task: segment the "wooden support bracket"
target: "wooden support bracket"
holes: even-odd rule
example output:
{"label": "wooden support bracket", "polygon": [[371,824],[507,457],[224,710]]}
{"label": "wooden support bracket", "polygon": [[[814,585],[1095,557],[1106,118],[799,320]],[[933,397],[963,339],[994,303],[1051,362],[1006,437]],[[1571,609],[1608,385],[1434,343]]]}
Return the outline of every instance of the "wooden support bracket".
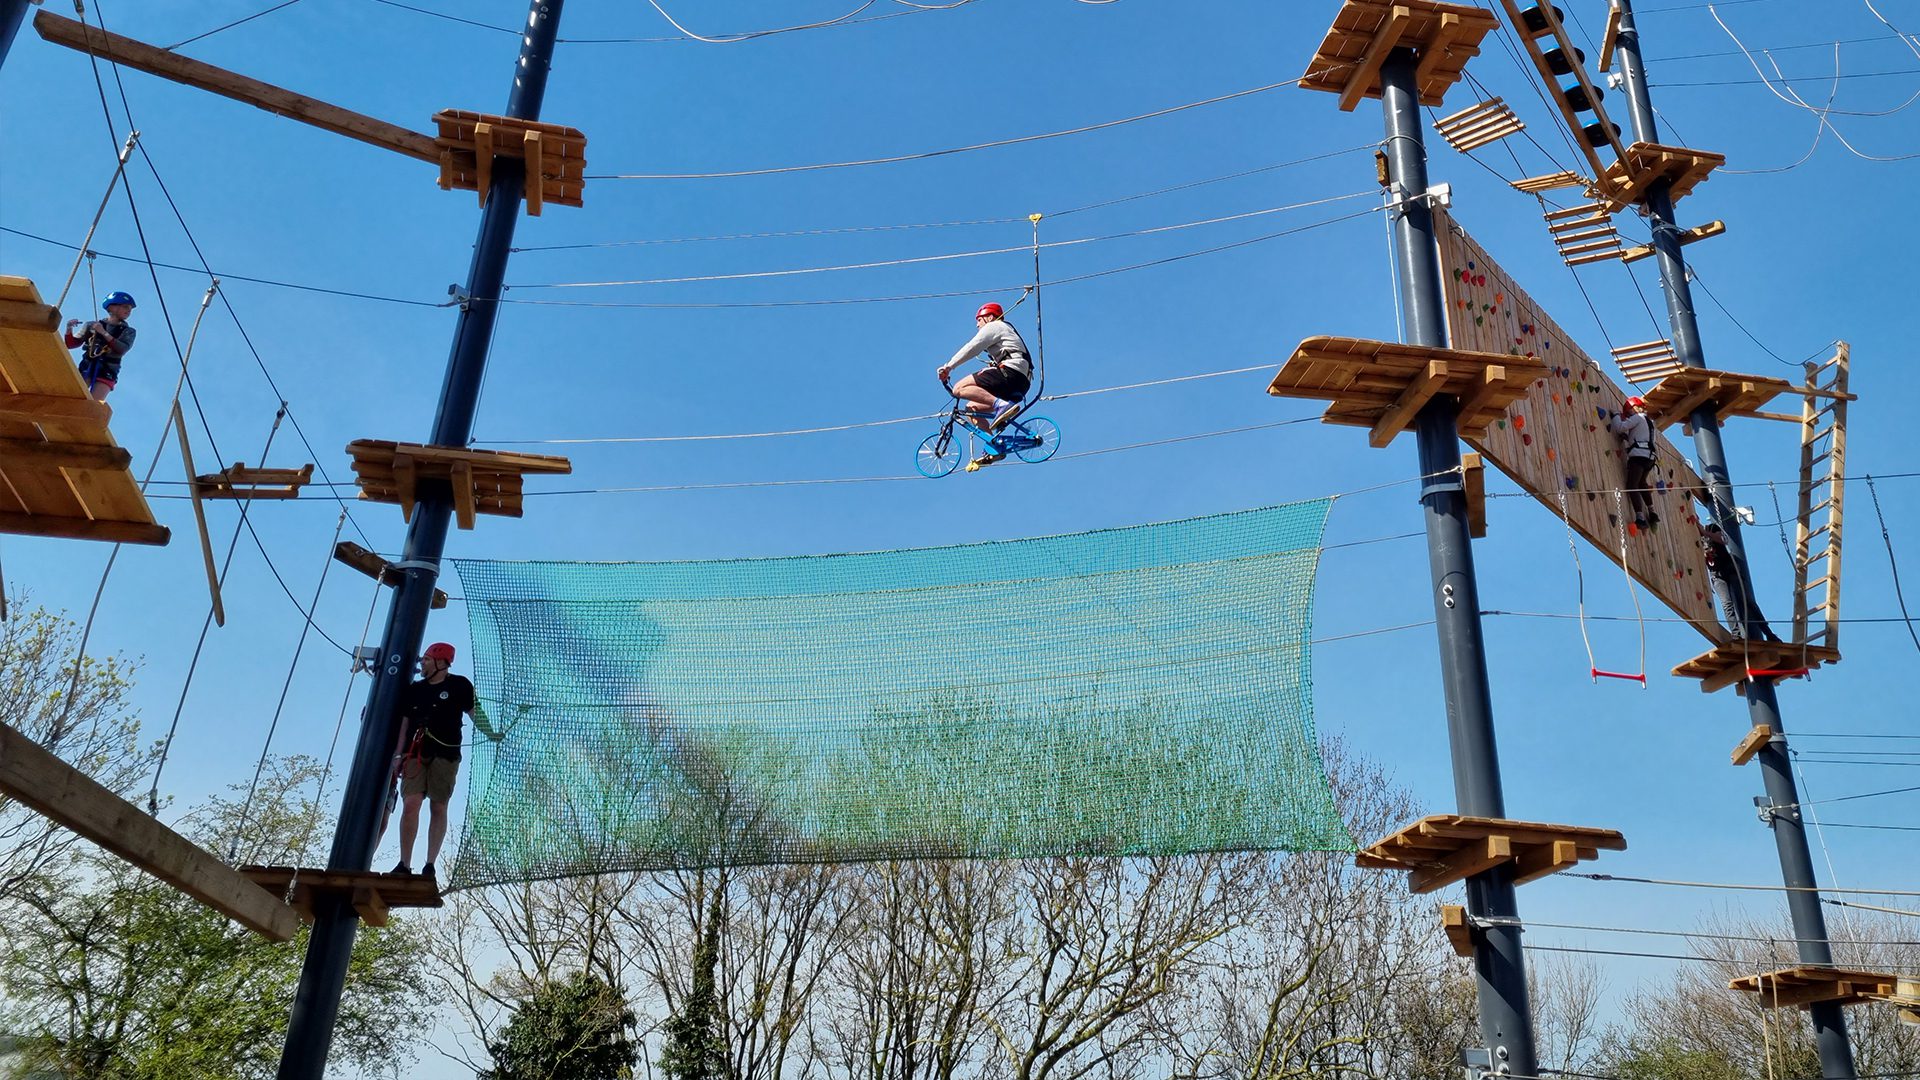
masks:
{"label": "wooden support bracket", "polygon": [[478,122],[473,125],[476,188],[479,204],[484,207],[491,187],[491,175],[495,155],[494,126],[486,122]]}
{"label": "wooden support bracket", "polygon": [[525,161],[524,180],[524,198],[530,216],[541,216],[545,186],[543,176],[543,134],[540,130],[530,129],[523,134],[523,157]]}
{"label": "wooden support bracket", "polygon": [[[377,554],[350,541],[341,541],[336,544],[334,554],[335,559],[385,585],[397,587],[402,579],[402,572]],[[448,603],[448,596],[443,590],[435,588],[431,605],[434,610],[444,609]]]}
{"label": "wooden support bracket", "polygon": [[1380,69],[1389,53],[1399,42],[1412,17],[1410,7],[1397,4],[1391,8],[1387,19],[1375,33],[1367,50],[1358,63],[1349,71],[1344,87],[1339,96],[1339,109],[1351,112],[1379,78]]}
{"label": "wooden support bracket", "polygon": [[397,501],[402,509],[403,521],[410,523],[412,514],[417,503],[417,478],[413,458],[407,454],[395,454],[391,461],[394,484],[397,495]]}
{"label": "wooden support bracket", "polygon": [[1443,361],[1435,360],[1428,363],[1423,374],[1407,384],[1397,399],[1374,424],[1369,437],[1369,444],[1377,449],[1389,445],[1395,436],[1405,429],[1419,411],[1435,396],[1446,381],[1449,373],[1448,365]]}
{"label": "wooden support bracket", "polygon": [[1442,928],[1455,954],[1464,957],[1473,956],[1473,947],[1471,928],[1465,907],[1458,905],[1442,905],[1440,909]]}
{"label": "wooden support bracket", "polygon": [[1596,69],[1602,72],[1610,72],[1618,43],[1618,37],[1622,21],[1622,12],[1618,4],[1610,4]]}
{"label": "wooden support bracket", "polygon": [[1417,895],[1435,891],[1511,861],[1515,857],[1511,838],[1503,835],[1491,835],[1456,850],[1444,857],[1438,864],[1413,871],[1409,879],[1409,890]]}
{"label": "wooden support bracket", "polygon": [[1485,537],[1487,533],[1485,478],[1486,472],[1483,457],[1477,452],[1462,453],[1463,484],[1470,537],[1476,539]]}
{"label": "wooden support bracket", "polygon": [[452,464],[450,468],[450,481],[453,491],[454,506],[458,527],[464,529],[474,529],[477,514],[473,470],[470,462],[460,461]]}
{"label": "wooden support bracket", "polygon": [[364,921],[373,926],[389,925],[391,910],[397,908],[438,908],[444,905],[435,879],[427,876],[252,865],[239,867],[237,873],[273,895],[288,895],[289,913],[296,913],[299,920],[311,923],[314,917],[314,898],[326,894],[344,897]]}
{"label": "wooden support bracket", "polygon": [[289,941],[298,926],[295,914],[273,896],[208,853],[9,726],[0,723],[0,790],[33,810],[272,941]]}
{"label": "wooden support bracket", "polygon": [[1749,762],[1772,740],[1773,732],[1769,726],[1757,723],[1732,751],[1731,762],[1734,766],[1740,766]]}

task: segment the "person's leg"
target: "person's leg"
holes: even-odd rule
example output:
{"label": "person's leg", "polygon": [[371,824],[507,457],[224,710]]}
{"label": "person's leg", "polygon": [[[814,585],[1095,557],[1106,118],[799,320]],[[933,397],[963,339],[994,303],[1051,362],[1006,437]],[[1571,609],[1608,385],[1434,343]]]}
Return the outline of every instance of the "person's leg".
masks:
{"label": "person's leg", "polygon": [[430,816],[425,867],[432,867],[436,862],[446,834],[448,825],[448,801],[436,799],[430,802]]}
{"label": "person's leg", "polygon": [[1646,458],[1630,457],[1627,462],[1626,473],[1627,498],[1636,524],[1645,527],[1652,504],[1646,485],[1651,471],[1652,461]]}
{"label": "person's leg", "polygon": [[423,792],[416,791],[404,794],[400,826],[400,866],[411,866],[411,854],[418,832],[420,809],[424,796]]}
{"label": "person's leg", "polygon": [[430,817],[426,861],[421,872],[431,875],[446,834],[448,822],[447,808],[453,792],[458,766],[457,761],[435,758],[427,763],[426,792],[430,806]]}
{"label": "person's leg", "polygon": [[993,393],[978,385],[974,376],[970,375],[953,384],[951,391],[953,396],[972,405],[977,412],[993,408],[996,399]]}

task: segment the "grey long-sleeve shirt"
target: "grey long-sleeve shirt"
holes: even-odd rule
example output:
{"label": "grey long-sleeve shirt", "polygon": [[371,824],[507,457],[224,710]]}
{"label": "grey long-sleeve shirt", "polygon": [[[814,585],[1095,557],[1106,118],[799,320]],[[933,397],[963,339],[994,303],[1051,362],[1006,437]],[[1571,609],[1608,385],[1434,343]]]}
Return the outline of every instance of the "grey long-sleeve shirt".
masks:
{"label": "grey long-sleeve shirt", "polygon": [[956,353],[947,366],[951,368],[984,353],[991,364],[1008,368],[1030,378],[1032,373],[1028,350],[1018,332],[1003,319],[997,319],[982,326],[973,338]]}
{"label": "grey long-sleeve shirt", "polygon": [[1641,413],[1622,413],[1612,418],[1609,423],[1610,431],[1627,442],[1627,457],[1654,459],[1652,427],[1647,416]]}

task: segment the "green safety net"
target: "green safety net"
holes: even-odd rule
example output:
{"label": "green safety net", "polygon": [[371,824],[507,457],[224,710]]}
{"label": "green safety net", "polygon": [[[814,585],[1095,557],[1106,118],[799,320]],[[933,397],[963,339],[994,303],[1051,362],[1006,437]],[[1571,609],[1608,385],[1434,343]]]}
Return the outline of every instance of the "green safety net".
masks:
{"label": "green safety net", "polygon": [[1310,642],[1315,574],[1328,499],[1159,524],[1001,542],[844,555],[715,561],[607,563],[456,561],[471,622],[477,692],[499,740],[475,739],[462,840],[450,884],[457,888],[624,870],[883,859],[1166,854],[1221,850],[1351,850],[1354,843],[1336,811],[1311,720]]}

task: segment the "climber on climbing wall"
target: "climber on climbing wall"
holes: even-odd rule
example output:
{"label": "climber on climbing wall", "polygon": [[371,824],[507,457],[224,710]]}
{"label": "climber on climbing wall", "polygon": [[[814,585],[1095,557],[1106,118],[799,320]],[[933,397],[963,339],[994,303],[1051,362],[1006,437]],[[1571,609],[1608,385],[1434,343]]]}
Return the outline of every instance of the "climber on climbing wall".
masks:
{"label": "climber on climbing wall", "polygon": [[1736,639],[1746,639],[1749,623],[1757,627],[1759,639],[1771,643],[1780,643],[1781,639],[1772,630],[1746,583],[1738,572],[1739,568],[1732,553],[1731,540],[1718,523],[1708,522],[1704,527],[1701,542],[1709,574],[1720,597],[1727,622]]}
{"label": "climber on climbing wall", "polygon": [[79,371],[93,400],[104,403],[108,395],[116,386],[122,359],[135,342],[136,331],[127,321],[135,305],[134,297],[123,291],[114,291],[102,299],[102,306],[107,314],[107,318],[89,322],[82,326],[79,319],[70,319],[66,324],[64,340],[67,349],[82,349]]}
{"label": "climber on climbing wall", "polygon": [[945,384],[954,368],[971,359],[984,356],[985,368],[950,385],[952,397],[971,404],[971,416],[990,432],[996,431],[1016,415],[1029,388],[1032,374],[1031,354],[1017,330],[1004,320],[1004,310],[999,303],[988,302],[976,311],[976,333],[948,362],[937,369],[938,376]]}
{"label": "climber on climbing wall", "polygon": [[1620,411],[1609,422],[1610,431],[1624,444],[1626,457],[1624,486],[1635,526],[1643,530],[1659,524],[1659,515],[1654,512],[1649,483],[1655,460],[1653,424],[1647,414],[1645,398],[1633,396],[1626,399]]}

